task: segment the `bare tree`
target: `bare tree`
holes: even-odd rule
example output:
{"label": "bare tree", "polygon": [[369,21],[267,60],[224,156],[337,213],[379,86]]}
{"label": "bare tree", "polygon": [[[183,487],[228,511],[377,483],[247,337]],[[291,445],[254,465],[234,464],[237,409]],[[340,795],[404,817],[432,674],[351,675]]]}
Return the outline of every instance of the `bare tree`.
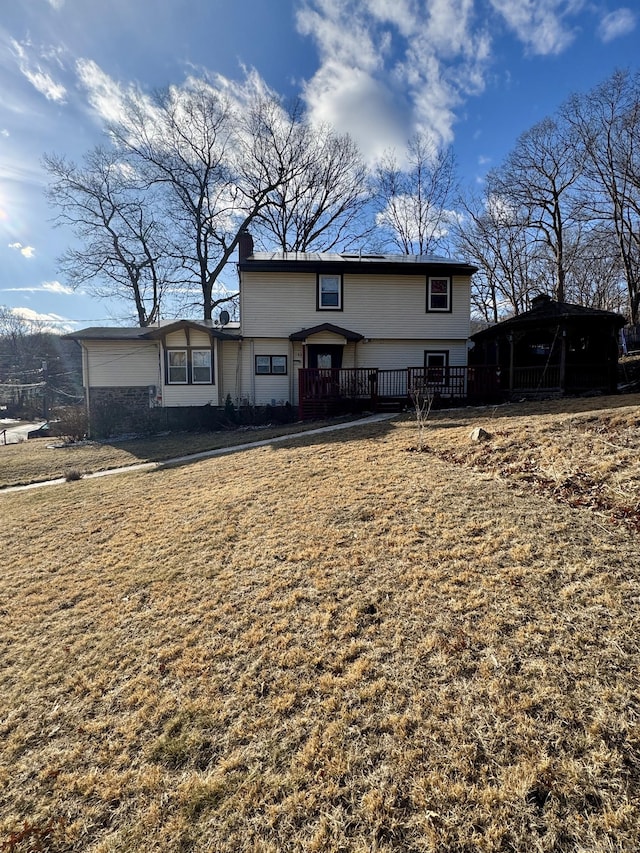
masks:
{"label": "bare tree", "polygon": [[616,234],[609,223],[596,222],[583,230],[579,238],[575,240],[575,250],[572,254],[568,278],[567,293],[568,300],[587,307],[629,314],[629,302],[624,271],[618,250]]}
{"label": "bare tree", "polygon": [[204,320],[211,320],[214,307],[229,300],[230,294],[218,280],[235,251],[240,234],[269,202],[272,193],[297,172],[298,164],[288,148],[295,135],[295,118],[288,117],[273,97],[257,91],[240,105],[205,81],[192,79],[182,88],[174,87],[150,100],[131,96],[128,100],[123,120],[110,126],[112,138],[136,171],[144,177],[148,187],[158,187],[163,193],[167,215],[171,220],[174,239],[173,254],[182,266],[185,286],[196,284],[201,294]]}
{"label": "bare tree", "polygon": [[511,207],[499,198],[485,195],[458,202],[462,214],[455,226],[455,243],[457,252],[475,263],[479,269],[472,282],[472,303],[475,310],[486,322],[497,323],[502,317],[520,314],[527,306],[527,297],[533,272],[534,260],[528,243],[526,222],[519,219],[517,209]]}
{"label": "bare tree", "polygon": [[418,134],[409,141],[407,148],[407,164],[403,167],[394,151],[386,154],[377,168],[374,180],[378,209],[376,220],[378,226],[383,229],[390,244],[404,253],[424,255],[432,254],[442,245],[450,230],[452,212],[450,208],[456,184],[454,159],[451,149],[440,153],[425,135]]}
{"label": "bare tree", "polygon": [[82,167],[55,155],[44,155],[44,165],[52,180],[48,189],[48,198],[57,210],[55,221],[70,227],[81,244],[77,247],[68,249],[59,260],[60,268],[73,288],[90,283],[98,296],[109,298],[116,296],[133,302],[139,324],[146,327],[158,318],[163,294],[171,283],[174,270],[168,250],[168,239],[162,222],[153,212],[152,199],[141,194],[126,165],[116,151],[97,147],[86,155]]}
{"label": "bare tree", "polygon": [[565,123],[552,118],[546,118],[521,135],[504,164],[489,175],[487,181],[489,193],[504,200],[518,211],[519,220],[527,222],[532,241],[544,248],[539,258],[552,257],[555,298],[564,302],[566,277],[565,232],[577,219],[575,187],[582,173],[582,165],[575,134]]}
{"label": "bare tree", "polygon": [[349,248],[355,241],[365,238],[370,229],[363,220],[363,214],[370,199],[368,172],[358,148],[348,135],[336,135],[329,126],[312,127],[295,110],[296,123],[289,138],[287,177],[270,195],[269,200],[256,217],[256,224],[264,236],[265,242],[275,242],[284,252],[330,251],[337,248]]}
{"label": "bare tree", "polygon": [[46,400],[75,401],[82,385],[80,355],[77,347],[73,342],[64,340],[47,328],[41,318],[29,319],[20,314],[18,310],[0,305],[0,402],[9,406],[13,413],[40,414],[46,406]]}
{"label": "bare tree", "polygon": [[580,141],[585,165],[584,176],[583,211],[585,217],[611,226],[617,242],[619,256],[626,280],[632,322],[638,322],[640,311],[640,76],[617,70],[613,75],[586,95],[571,97],[564,111]]}

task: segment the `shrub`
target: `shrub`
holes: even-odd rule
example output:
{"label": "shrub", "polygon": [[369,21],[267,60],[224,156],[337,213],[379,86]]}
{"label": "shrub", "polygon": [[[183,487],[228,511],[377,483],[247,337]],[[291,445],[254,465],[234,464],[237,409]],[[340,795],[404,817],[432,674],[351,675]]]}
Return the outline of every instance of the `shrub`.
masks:
{"label": "shrub", "polygon": [[88,422],[85,405],[67,406],[55,412],[61,420],[55,426],[55,432],[74,441],[80,441],[86,437],[88,430]]}

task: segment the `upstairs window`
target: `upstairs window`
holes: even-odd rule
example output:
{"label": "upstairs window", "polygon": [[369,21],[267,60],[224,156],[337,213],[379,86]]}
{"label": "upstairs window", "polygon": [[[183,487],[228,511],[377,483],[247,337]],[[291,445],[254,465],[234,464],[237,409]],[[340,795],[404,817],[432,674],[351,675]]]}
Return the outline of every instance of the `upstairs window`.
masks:
{"label": "upstairs window", "polygon": [[212,351],[208,349],[183,348],[167,350],[166,357],[166,370],[167,384],[213,384],[212,365]]}
{"label": "upstairs window", "polygon": [[343,287],[342,276],[338,274],[333,275],[322,274],[318,275],[317,310],[342,310],[342,293]]}
{"label": "upstairs window", "polygon": [[427,312],[451,312],[451,279],[448,277],[429,277],[427,284]]}

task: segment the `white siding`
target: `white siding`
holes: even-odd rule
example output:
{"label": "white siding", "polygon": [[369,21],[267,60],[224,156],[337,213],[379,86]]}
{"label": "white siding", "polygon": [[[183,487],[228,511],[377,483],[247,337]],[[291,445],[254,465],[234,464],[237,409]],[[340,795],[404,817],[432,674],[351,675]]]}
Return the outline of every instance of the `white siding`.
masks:
{"label": "white siding", "polygon": [[164,385],[163,390],[163,406],[167,407],[180,406],[200,406],[208,404],[215,406],[219,405],[218,398],[218,390],[216,385]]}
{"label": "white siding", "polygon": [[[219,373],[217,340],[212,342],[210,337],[206,332],[202,333],[194,330],[190,330],[190,347],[213,348],[213,370],[214,384],[169,384],[165,382],[163,386],[163,398],[162,403],[163,407],[194,406],[211,405],[216,406],[220,405],[218,379]],[[166,348],[186,346],[186,338],[182,329],[167,336]],[[163,376],[164,374],[165,366],[163,362]]]}
{"label": "white siding", "polygon": [[[226,394],[230,393],[235,403],[247,403],[259,405],[287,402],[297,406],[298,398],[298,370],[306,361],[303,344],[296,342],[292,345],[286,338],[277,340],[260,338],[252,340],[245,339],[237,352],[238,359],[225,353],[225,383],[220,398],[223,405]],[[378,339],[374,341],[345,344],[342,368],[365,367],[384,369],[401,369],[424,366],[424,350],[448,350],[450,366],[464,366],[467,362],[467,350],[465,341],[446,339],[405,340]],[[255,355],[288,355],[288,376],[255,375]],[[317,335],[309,339],[310,343],[316,343]]]}
{"label": "white siding", "polygon": [[[253,358],[249,366],[254,375],[253,380],[255,391],[255,404],[260,405],[272,404],[281,405],[290,400],[292,360],[291,355],[291,343],[287,340],[258,339],[254,342],[253,351]],[[255,357],[259,355],[278,355],[287,357],[287,375],[261,375],[255,374]]]}
{"label": "white siding", "polygon": [[467,352],[466,343],[458,340],[436,339],[429,340],[407,341],[379,340],[358,344],[358,367],[376,367],[380,369],[400,369],[410,367],[420,367],[424,365],[424,351],[440,351],[447,350],[449,354],[449,366],[465,366],[467,362]]}
{"label": "white siding", "polygon": [[84,341],[83,346],[87,355],[83,380],[86,388],[88,383],[93,387],[131,387],[161,384],[160,365],[160,348],[156,342],[138,341]]}
{"label": "white siding", "polygon": [[470,276],[454,276],[452,280],[452,313],[426,312],[426,276],[344,274],[343,311],[316,310],[316,275],[312,273],[270,273],[244,272],[242,279],[242,333],[249,337],[263,336],[286,337],[293,332],[327,322],[358,332],[368,338],[432,339],[436,338],[467,339],[470,331]]}
{"label": "white siding", "polygon": [[210,335],[205,331],[193,328],[189,328],[189,342],[187,345],[187,337],[186,330],[182,329],[169,333],[166,337],[166,348],[176,348],[189,346],[197,348],[209,348],[212,343]]}
{"label": "white siding", "polygon": [[[246,402],[257,405],[274,404],[278,405],[294,400],[297,380],[298,363],[296,357],[301,360],[301,347],[298,343],[294,345],[286,338],[275,339],[261,338],[248,340],[244,338],[240,354],[240,369],[237,375],[236,392],[231,394],[235,401]],[[287,375],[256,375],[255,370],[255,355],[283,355],[287,357]]]}
{"label": "white siding", "polygon": [[238,398],[241,378],[241,374],[242,342],[223,341],[218,343],[219,362],[220,400],[223,405],[229,393],[233,401]]}
{"label": "white siding", "polygon": [[319,332],[310,337],[307,342],[313,344],[346,345],[347,341],[345,337],[328,331],[322,331],[324,332]]}

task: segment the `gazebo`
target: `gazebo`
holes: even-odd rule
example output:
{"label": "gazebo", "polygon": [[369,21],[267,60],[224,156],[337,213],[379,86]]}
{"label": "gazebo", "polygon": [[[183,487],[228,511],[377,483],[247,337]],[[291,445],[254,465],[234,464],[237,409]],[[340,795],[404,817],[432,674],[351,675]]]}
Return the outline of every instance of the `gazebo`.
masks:
{"label": "gazebo", "polygon": [[507,394],[537,393],[546,394],[615,393],[617,386],[618,346],[619,329],[625,324],[624,318],[616,313],[553,300],[547,295],[540,295],[533,298],[531,309],[472,335],[473,347],[469,354],[469,365],[497,366],[500,389]]}

